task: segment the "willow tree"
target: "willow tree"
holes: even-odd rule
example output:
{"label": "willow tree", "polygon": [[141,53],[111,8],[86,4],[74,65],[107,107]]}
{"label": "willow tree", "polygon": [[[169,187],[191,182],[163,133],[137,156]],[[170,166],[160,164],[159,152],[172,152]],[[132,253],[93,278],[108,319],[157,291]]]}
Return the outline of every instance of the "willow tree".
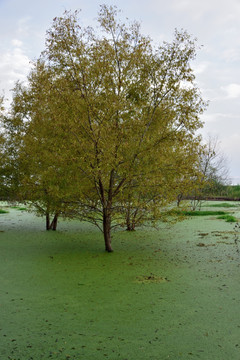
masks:
{"label": "willow tree", "polygon": [[18,180],[19,176],[18,149],[19,149],[20,139],[19,135],[22,130],[22,123],[17,117],[14,119],[9,119],[7,110],[3,108],[4,106],[3,98],[0,102],[0,126],[1,130],[0,139],[0,166],[1,188],[1,197],[7,200],[16,200],[19,182]]}
{"label": "willow tree", "polygon": [[[81,219],[93,222],[103,231],[106,251],[111,252],[111,229],[121,215],[124,206],[129,206],[129,199],[139,196],[143,189],[149,189],[140,200],[148,203],[148,211],[163,203],[167,204],[172,200],[176,185],[182,174],[193,172],[195,160],[194,153],[199,144],[199,138],[194,134],[202,125],[199,116],[206,106],[194,82],[194,75],[191,68],[191,62],[195,57],[195,41],[185,32],[175,31],[173,42],[154,47],[149,38],[141,34],[139,24],[135,22],[130,24],[119,22],[117,8],[104,5],[100,8],[98,20],[99,29],[83,28],[79,25],[78,12],[65,12],[63,16],[55,18],[51,28],[47,31],[46,47],[31,74],[27,88],[30,103],[34,105],[29,113],[32,128],[37,139],[39,132],[33,129],[45,129],[45,138],[54,143],[51,153],[56,155],[56,171],[59,170],[66,182],[62,188],[61,197],[65,204],[72,204],[72,214],[77,214]],[[191,161],[184,163],[184,154],[193,149]],[[73,179],[74,186],[70,186],[67,174]],[[47,77],[47,83],[41,80],[43,72]],[[153,201],[149,201],[149,193],[153,194]],[[46,139],[45,149],[50,145]],[[36,92],[34,84],[39,84]]]}
{"label": "willow tree", "polygon": [[[2,199],[6,197],[6,190],[5,177],[6,169],[5,171],[6,161],[5,141],[5,139],[4,135],[1,131],[0,136],[0,198]],[[2,126],[3,122],[4,114],[3,97],[0,97],[0,123]]]}
{"label": "willow tree", "polygon": [[67,208],[66,199],[70,190],[72,198],[76,186],[73,182],[70,170],[66,173],[65,149],[64,134],[58,131],[58,119],[55,111],[55,99],[56,95],[49,80],[49,75],[41,62],[37,61],[33,69],[28,76],[28,82],[27,86],[17,83],[13,91],[13,100],[9,111],[4,120],[4,128],[6,136],[8,140],[7,151],[13,157],[15,166],[17,171],[12,170],[12,174],[18,173],[18,188],[15,194],[15,199],[27,203],[31,209],[39,215],[46,217],[46,230],[56,230],[59,215],[65,216]]}

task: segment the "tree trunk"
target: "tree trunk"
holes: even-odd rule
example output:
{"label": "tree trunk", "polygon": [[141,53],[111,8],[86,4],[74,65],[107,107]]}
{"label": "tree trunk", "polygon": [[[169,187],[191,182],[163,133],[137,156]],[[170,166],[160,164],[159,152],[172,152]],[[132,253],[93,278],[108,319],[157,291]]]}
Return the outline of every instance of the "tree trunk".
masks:
{"label": "tree trunk", "polygon": [[127,231],[131,231],[132,229],[131,228],[131,224],[129,223],[127,223],[127,228],[126,229]]}
{"label": "tree trunk", "polygon": [[127,211],[126,221],[127,229],[125,230],[130,231],[135,231],[135,222],[138,210],[137,208],[134,213],[134,215],[133,213],[131,217],[131,215],[130,206]]}
{"label": "tree trunk", "polygon": [[183,195],[184,194],[179,194],[177,197],[177,207],[181,206],[180,205],[181,200],[182,202]]}
{"label": "tree trunk", "polygon": [[130,231],[131,231],[131,227],[130,212],[130,208],[128,207],[127,211],[126,220],[127,229],[125,230]]}
{"label": "tree trunk", "polygon": [[46,230],[53,230],[55,231],[57,227],[58,215],[57,213],[55,214],[53,219],[51,223],[50,222],[50,216],[48,212],[46,214]]}
{"label": "tree trunk", "polygon": [[135,231],[135,221],[133,220],[132,222],[131,231]]}
{"label": "tree trunk", "polygon": [[130,231],[135,231],[135,224],[133,221],[131,224],[130,222],[127,226],[127,229],[125,230]]}
{"label": "tree trunk", "polygon": [[56,213],[54,216],[54,217],[50,226],[51,229],[55,231],[56,231],[58,218],[58,214]]}
{"label": "tree trunk", "polygon": [[50,222],[50,217],[48,211],[46,214],[46,230],[50,230],[51,229]]}
{"label": "tree trunk", "polygon": [[108,209],[104,209],[103,212],[103,229],[105,245],[105,250],[108,252],[113,252],[113,250],[111,246],[111,215],[109,210]]}

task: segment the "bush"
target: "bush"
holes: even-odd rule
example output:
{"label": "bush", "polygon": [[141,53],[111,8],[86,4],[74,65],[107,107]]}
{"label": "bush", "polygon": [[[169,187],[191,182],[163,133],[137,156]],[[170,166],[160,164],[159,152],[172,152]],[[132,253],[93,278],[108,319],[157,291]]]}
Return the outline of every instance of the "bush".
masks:
{"label": "bush", "polygon": [[238,221],[234,216],[227,214],[225,215],[219,216],[218,219],[223,219],[227,221],[225,222],[238,222]]}
{"label": "bush", "polygon": [[231,186],[228,186],[227,193],[228,191],[228,197],[235,198],[240,198],[240,185],[235,185]]}
{"label": "bush", "polygon": [[222,207],[226,208],[239,207],[239,204],[223,203],[219,203],[217,204],[212,204],[207,206],[210,207]]}
{"label": "bush", "polygon": [[0,210],[0,214],[4,214],[9,212],[8,211],[1,209]]}
{"label": "bush", "polygon": [[191,216],[204,216],[221,215],[226,215],[226,212],[222,211],[178,211],[176,212],[180,215]]}

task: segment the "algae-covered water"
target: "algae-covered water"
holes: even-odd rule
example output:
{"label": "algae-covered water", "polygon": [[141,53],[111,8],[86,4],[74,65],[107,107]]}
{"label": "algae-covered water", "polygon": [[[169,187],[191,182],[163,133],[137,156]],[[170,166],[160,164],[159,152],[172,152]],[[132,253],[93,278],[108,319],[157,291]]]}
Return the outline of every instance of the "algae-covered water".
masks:
{"label": "algae-covered water", "polygon": [[[0,360],[72,359],[81,360],[139,360],[143,359],[165,360],[169,359],[240,360],[240,234],[235,228],[235,223],[228,223],[213,216],[189,218],[180,223],[173,225],[162,224],[159,230],[144,228],[132,233],[121,231],[114,233],[113,245],[115,252],[110,254],[104,252],[102,235],[92,226],[74,221],[70,222],[60,221],[58,232],[45,232],[44,227],[44,220],[17,208],[8,208],[9,212],[0,216]],[[227,209],[240,219],[240,206]]]}

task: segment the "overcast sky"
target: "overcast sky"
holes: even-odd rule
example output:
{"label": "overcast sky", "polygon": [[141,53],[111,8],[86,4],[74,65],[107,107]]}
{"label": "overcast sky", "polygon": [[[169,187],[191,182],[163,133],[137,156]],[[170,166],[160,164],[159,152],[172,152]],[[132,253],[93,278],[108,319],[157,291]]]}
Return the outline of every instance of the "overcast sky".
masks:
{"label": "overcast sky", "polygon": [[99,9],[99,5],[104,3],[118,6],[129,19],[141,21],[142,31],[145,35],[149,35],[155,42],[170,41],[173,36],[174,29],[184,29],[198,39],[198,44],[204,46],[198,51],[197,58],[193,64],[198,85],[202,92],[204,99],[211,101],[208,109],[202,117],[205,123],[204,128],[201,132],[205,138],[210,134],[217,137],[221,143],[221,148],[228,160],[228,165],[232,182],[240,184],[240,36],[240,0],[117,0],[113,1],[107,0],[43,0],[39,1],[25,0],[0,0],[0,94],[5,93],[6,98],[10,98],[10,91],[16,80],[24,80],[30,69],[30,61],[39,56],[44,47],[45,34],[55,16],[59,16],[66,10],[82,9],[81,18],[84,25],[93,25]]}

